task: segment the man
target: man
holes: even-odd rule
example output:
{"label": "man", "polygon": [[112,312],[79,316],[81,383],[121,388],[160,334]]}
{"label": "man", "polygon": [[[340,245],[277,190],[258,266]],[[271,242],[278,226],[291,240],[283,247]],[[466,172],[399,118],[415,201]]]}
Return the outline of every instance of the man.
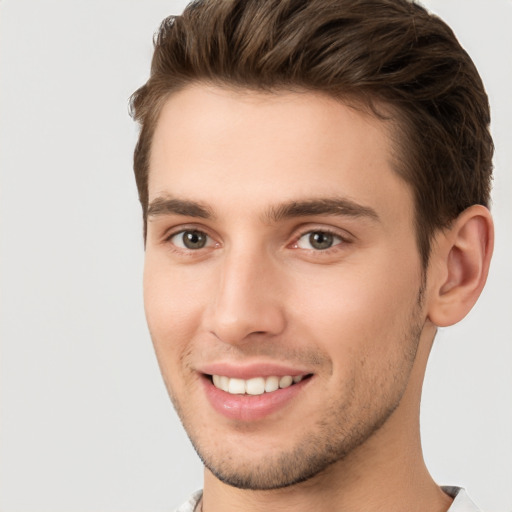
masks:
{"label": "man", "polygon": [[493,245],[493,224],[488,208],[493,151],[486,94],[474,65],[445,23],[407,0],[208,0],[191,4],[181,16],[165,19],[156,40],[150,80],[132,96],[133,115],[142,125],[133,163],[144,217],[146,252],[144,279],[146,315],[162,374],[175,408],[205,468],[204,489],[180,509],[210,512],[236,510],[477,511],[463,490],[437,486],[423,463],[419,431],[419,408],[424,371],[437,328],[457,323],[470,311],[485,284]]}

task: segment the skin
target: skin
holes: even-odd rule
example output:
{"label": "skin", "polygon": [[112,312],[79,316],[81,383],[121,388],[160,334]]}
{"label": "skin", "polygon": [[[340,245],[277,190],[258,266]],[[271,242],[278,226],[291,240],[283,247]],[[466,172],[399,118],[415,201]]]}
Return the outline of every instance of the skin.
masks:
{"label": "skin", "polygon": [[[258,93],[197,84],[172,95],[161,112],[152,146],[149,181],[149,209],[144,280],[145,307],[149,327],[166,388],[195,447],[205,464],[203,510],[330,510],[447,510],[451,501],[432,480],[423,462],[419,433],[419,405],[424,372],[437,325],[448,325],[466,314],[484,285],[492,244],[492,224],[486,209],[477,206],[438,236],[425,280],[414,232],[414,205],[411,191],[395,172],[388,124],[322,95],[306,92]],[[297,395],[277,411],[253,422],[224,417],[215,410],[205,395],[203,367],[213,363],[235,365],[276,363],[293,367],[311,376]],[[319,213],[289,207],[293,203],[341,202],[345,208]],[[198,231],[207,237],[203,248],[187,248],[183,243],[183,231]],[[325,249],[311,245],[311,232],[332,234],[332,246]]]}

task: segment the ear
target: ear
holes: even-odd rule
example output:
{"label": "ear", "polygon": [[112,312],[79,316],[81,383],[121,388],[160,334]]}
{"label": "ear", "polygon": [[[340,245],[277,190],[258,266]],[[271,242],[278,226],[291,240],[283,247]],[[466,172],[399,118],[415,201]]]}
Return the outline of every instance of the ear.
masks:
{"label": "ear", "polygon": [[464,318],[476,302],[485,284],[487,277],[494,244],[494,229],[491,215],[488,209],[480,205],[474,205],[463,211],[449,229],[441,231],[435,239],[433,246],[429,268],[429,278],[428,289],[429,297],[428,314],[429,318],[435,325],[443,327],[455,324]]}

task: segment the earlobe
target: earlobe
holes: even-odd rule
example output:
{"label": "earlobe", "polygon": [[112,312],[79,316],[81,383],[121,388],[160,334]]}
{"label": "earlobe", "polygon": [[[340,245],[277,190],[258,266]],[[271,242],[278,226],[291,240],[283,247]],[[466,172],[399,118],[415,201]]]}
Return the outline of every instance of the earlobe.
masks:
{"label": "earlobe", "polygon": [[480,205],[474,205],[463,211],[449,229],[440,234],[435,248],[432,253],[431,280],[429,284],[430,296],[428,317],[436,326],[443,327],[455,324],[464,318],[476,302],[485,284],[487,277],[494,244],[494,231],[492,218],[488,209]]}

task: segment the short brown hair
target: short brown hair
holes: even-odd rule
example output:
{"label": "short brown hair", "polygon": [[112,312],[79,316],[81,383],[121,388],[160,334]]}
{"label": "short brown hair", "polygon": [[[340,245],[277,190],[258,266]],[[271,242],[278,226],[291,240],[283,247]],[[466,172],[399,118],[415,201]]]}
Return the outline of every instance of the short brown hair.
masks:
{"label": "short brown hair", "polygon": [[342,101],[350,98],[383,119],[376,106],[384,105],[396,127],[394,139],[398,155],[396,171],[412,188],[415,200],[415,217],[418,247],[425,269],[428,263],[431,237],[436,230],[447,226],[465,209],[474,204],[488,206],[492,173],[493,142],[489,130],[490,117],[488,101],[481,79],[472,61],[447,24],[410,0],[199,0],[189,4],[181,16],[170,16],[163,21],[154,41],[155,48],[149,81],[133,94],[131,99],[132,115],[142,126],[134,154],[134,170],[146,228],[148,200],[148,178],[151,141],[162,106],[169,95],[191,83],[201,82],[258,90],[274,91],[286,89],[322,92]]}

